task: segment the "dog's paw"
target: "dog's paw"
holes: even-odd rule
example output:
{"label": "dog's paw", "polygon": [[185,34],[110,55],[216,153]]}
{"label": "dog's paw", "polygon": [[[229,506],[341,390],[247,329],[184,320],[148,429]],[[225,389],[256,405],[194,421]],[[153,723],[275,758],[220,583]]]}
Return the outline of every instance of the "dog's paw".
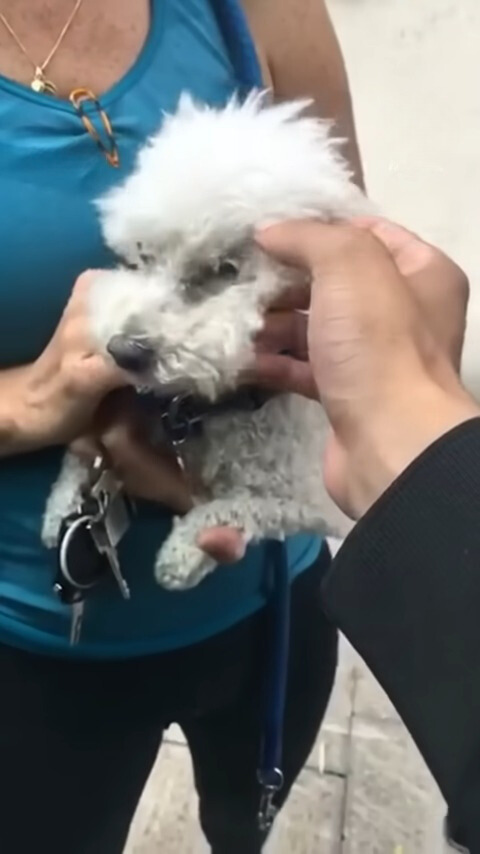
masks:
{"label": "dog's paw", "polygon": [[167,542],[158,554],[155,569],[155,576],[158,583],[168,590],[185,590],[197,586],[217,565],[214,559],[209,556],[197,546],[173,538]]}
{"label": "dog's paw", "polygon": [[51,512],[49,514],[48,509],[44,516],[41,534],[41,538],[44,545],[49,549],[55,548],[58,544],[61,526],[62,524],[63,518],[62,514]]}

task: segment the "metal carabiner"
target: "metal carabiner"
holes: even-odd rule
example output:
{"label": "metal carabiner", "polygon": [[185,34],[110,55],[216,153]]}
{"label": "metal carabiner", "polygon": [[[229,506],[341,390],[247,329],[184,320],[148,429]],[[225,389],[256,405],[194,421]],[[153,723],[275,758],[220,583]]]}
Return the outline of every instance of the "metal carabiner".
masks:
{"label": "metal carabiner", "polygon": [[267,785],[263,785],[261,789],[260,802],[257,819],[260,832],[266,834],[271,830],[278,811],[278,809],[273,802],[274,797],[283,785],[283,774],[279,771],[282,780],[281,784],[277,786]]}
{"label": "metal carabiner", "polygon": [[161,416],[164,429],[169,440],[174,447],[182,446],[196,431],[199,431],[204,415],[200,412],[195,410],[195,405],[194,398],[188,394],[178,394],[170,402],[167,408]]}

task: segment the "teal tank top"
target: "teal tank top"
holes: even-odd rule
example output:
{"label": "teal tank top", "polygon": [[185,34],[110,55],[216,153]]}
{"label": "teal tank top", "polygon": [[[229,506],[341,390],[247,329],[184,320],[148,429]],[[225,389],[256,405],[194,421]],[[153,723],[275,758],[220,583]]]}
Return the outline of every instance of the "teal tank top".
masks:
{"label": "teal tank top", "polygon": [[[115,261],[103,244],[93,201],[131,172],[139,148],[161,123],[163,111],[174,111],[180,93],[187,89],[197,98],[214,105],[222,105],[234,91],[260,82],[253,47],[237,0],[152,0],[151,29],[139,57],[126,75],[100,99],[114,127],[122,162],[117,170],[108,165],[68,102],[51,99],[0,76],[0,369],[31,362],[43,351],[56,327],[76,277],[85,269],[111,266]],[[187,592],[166,592],[153,579],[154,555],[169,532],[172,517],[161,507],[143,503],[120,549],[121,564],[132,591],[132,600],[125,604],[113,585],[88,600],[79,646],[69,646],[70,609],[59,602],[52,590],[56,555],[43,548],[40,537],[41,521],[47,497],[59,470],[63,449],[51,449],[0,461],[0,642],[47,654],[94,658],[130,657],[170,650],[192,644],[219,633],[261,608],[265,604],[264,577],[265,544],[252,547],[240,563],[219,569],[196,588]],[[286,541],[291,579],[311,565],[319,551],[319,539],[301,534]]]}

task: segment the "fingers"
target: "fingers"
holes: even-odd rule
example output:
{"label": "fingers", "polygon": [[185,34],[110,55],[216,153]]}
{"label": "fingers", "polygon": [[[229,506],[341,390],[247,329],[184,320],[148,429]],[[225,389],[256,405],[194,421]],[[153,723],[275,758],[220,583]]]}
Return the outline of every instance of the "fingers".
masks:
{"label": "fingers", "polygon": [[205,530],[199,536],[197,540],[198,546],[218,562],[226,564],[230,563],[234,563],[240,560],[245,556],[246,548],[246,544],[245,539],[241,532],[232,528],[222,527],[218,527]]}
{"label": "fingers", "polygon": [[[257,238],[265,250],[281,261],[308,267],[312,276],[312,298],[309,321],[310,330],[326,324],[331,330],[340,323],[351,325],[352,320],[362,328],[372,323],[381,328],[385,320],[399,315],[400,306],[405,307],[405,287],[401,276],[388,250],[371,232],[351,225],[328,225],[312,220],[286,223],[266,229]],[[301,369],[297,365],[290,364],[285,368],[296,373]],[[274,370],[280,365],[273,364],[264,367]],[[316,341],[317,349],[321,342]]]}
{"label": "fingers", "polygon": [[296,284],[286,290],[281,294],[276,297],[274,302],[269,306],[269,310],[276,311],[284,310],[289,311],[295,310],[300,311],[307,311],[310,305],[311,285],[310,276],[307,272],[302,274],[303,281]]}
{"label": "fingers", "polygon": [[88,320],[88,297],[93,283],[100,271],[90,270],[80,275],[76,282],[52,343],[56,341],[56,350],[64,367],[68,369],[70,385],[90,399],[100,398],[111,390],[132,384],[132,378],[118,367],[108,355],[99,352],[91,336]]}
{"label": "fingers", "polygon": [[101,397],[116,389],[132,385],[132,380],[125,371],[116,366],[112,358],[96,354],[88,356],[85,366],[87,369],[87,378],[92,391],[94,388]]}
{"label": "fingers", "polygon": [[321,277],[331,273],[358,279],[363,274],[364,284],[368,283],[368,274],[373,267],[379,273],[382,267],[395,267],[392,258],[385,246],[371,231],[358,228],[350,224],[325,224],[315,220],[306,220],[286,223],[268,228],[256,235],[257,242],[264,250],[283,263],[309,270],[321,284]]}
{"label": "fingers", "polygon": [[96,436],[86,435],[78,438],[70,444],[70,450],[83,461],[88,462],[93,461],[96,457],[102,453],[102,448]]}
{"label": "fingers", "polygon": [[128,493],[134,497],[163,504],[181,514],[186,512],[193,506],[188,482],[172,455],[153,450],[138,441],[127,425],[120,423],[113,426],[102,435],[100,441],[108,462]]}
{"label": "fingers", "polygon": [[459,371],[464,338],[469,294],[469,283],[466,275],[457,264],[440,250],[422,240],[412,232],[386,220],[371,218],[353,220],[355,226],[369,230],[380,240],[390,253],[399,271],[404,277],[436,340],[455,368]]}
{"label": "fingers", "polygon": [[[412,275],[432,261],[435,255],[442,256],[440,252],[410,231],[383,218],[377,217],[356,217],[348,223],[333,225],[324,224],[313,220],[301,222],[291,222],[265,229],[257,235],[257,242],[268,252],[272,254],[280,261],[312,270],[326,260],[349,248],[359,247],[362,243],[355,240],[354,230],[358,230],[375,238],[388,252],[403,276]],[[363,244],[364,250],[367,245],[366,240]]]}
{"label": "fingers", "polygon": [[[80,438],[70,445],[70,450],[82,459],[90,462],[100,453],[107,453],[117,475],[124,483],[132,481],[132,465],[135,465],[135,479],[143,479],[143,497],[149,497],[153,500],[159,500],[158,482],[150,495],[145,495],[145,490],[148,486],[147,481],[156,480],[156,473],[161,474],[164,503],[169,504],[168,497],[165,492],[165,487],[178,496],[178,485],[179,471],[165,468],[165,459],[160,464],[157,457],[153,462],[150,454],[144,451],[132,450],[132,444],[124,429],[120,430],[112,429],[106,433],[101,444],[96,437],[87,435]],[[199,536],[197,542],[200,548],[220,564],[228,564],[238,562],[245,556],[247,545],[243,534],[236,529],[224,527],[206,529]],[[180,503],[179,512],[187,512],[191,505],[190,497]],[[165,480],[171,477],[170,486]],[[157,471],[161,464],[161,472]],[[148,473],[144,472],[148,465]]]}
{"label": "fingers", "polygon": [[103,272],[99,269],[88,269],[81,273],[76,280],[74,284],[73,290],[78,293],[82,293],[86,292],[90,289],[92,281]]}
{"label": "fingers", "polygon": [[307,334],[308,317],[304,314],[294,311],[272,311],[265,316],[264,327],[257,337],[257,352],[266,352],[275,353],[288,351],[300,359],[308,358]]}
{"label": "fingers", "polygon": [[316,266],[315,262],[319,251],[319,243],[326,238],[333,226],[328,226],[313,220],[308,221],[289,222],[263,229],[257,233],[256,240],[259,246],[278,260],[285,264],[307,270],[311,270]]}
{"label": "fingers", "polygon": [[258,353],[253,378],[256,383],[264,388],[275,391],[298,394],[318,401],[318,392],[309,362],[300,361],[289,356],[266,353]]}
{"label": "fingers", "polygon": [[351,222],[354,226],[369,232],[377,238],[389,252],[402,276],[408,277],[416,274],[434,261],[436,256],[444,257],[442,253],[413,233],[405,228],[382,218],[356,218]]}

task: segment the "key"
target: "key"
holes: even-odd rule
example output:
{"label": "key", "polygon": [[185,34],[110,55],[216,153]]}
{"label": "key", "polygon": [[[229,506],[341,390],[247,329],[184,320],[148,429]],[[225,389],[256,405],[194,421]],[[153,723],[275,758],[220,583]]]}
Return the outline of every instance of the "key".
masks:
{"label": "key", "polygon": [[91,520],[90,527],[93,541],[99,554],[106,558],[115,580],[122,596],[126,600],[130,599],[130,589],[122,573],[117,552],[117,547],[130,525],[130,515],[127,503],[122,493],[121,484],[109,470],[104,467],[91,489],[89,498],[98,503],[98,514]]}
{"label": "key", "polygon": [[93,470],[93,474],[95,478],[84,498],[83,506],[88,506],[92,511],[95,503],[99,516],[104,516],[108,508],[112,503],[115,497],[121,494],[121,484],[110,470],[104,467],[102,458],[96,458],[95,465],[97,471]]}
{"label": "key", "polygon": [[130,525],[130,517],[127,505],[121,492],[117,491],[112,495],[105,495],[102,514],[100,518],[91,520],[90,528],[94,544],[99,554],[105,557],[122,596],[126,600],[130,598],[130,592],[128,584],[122,573],[118,557],[117,547]]}
{"label": "key", "polygon": [[116,549],[130,527],[131,521],[131,514],[128,503],[122,493],[119,492],[110,497],[110,501],[103,518],[106,533],[112,547]]}
{"label": "key", "polygon": [[69,634],[70,645],[77,645],[80,640],[82,626],[85,607],[85,599],[83,591],[70,591],[63,583],[56,582],[54,586],[54,591],[64,604],[70,605],[71,609],[70,636]]}
{"label": "key", "polygon": [[122,573],[116,547],[115,538],[111,539],[108,529],[108,524],[106,518],[91,522],[91,534],[97,550],[100,555],[105,557],[122,596],[125,600],[129,600],[131,595],[128,584]]}
{"label": "key", "polygon": [[85,600],[82,598],[72,604],[72,613],[70,631],[70,645],[74,646],[78,644],[80,640],[85,608]]}
{"label": "key", "polygon": [[95,521],[103,520],[111,546],[116,548],[127,531],[130,525],[132,512],[131,502],[124,496],[121,484],[109,470],[104,469],[96,482],[92,487],[90,493],[85,502],[85,506],[96,501],[97,512],[93,511],[92,515],[96,517]]}

